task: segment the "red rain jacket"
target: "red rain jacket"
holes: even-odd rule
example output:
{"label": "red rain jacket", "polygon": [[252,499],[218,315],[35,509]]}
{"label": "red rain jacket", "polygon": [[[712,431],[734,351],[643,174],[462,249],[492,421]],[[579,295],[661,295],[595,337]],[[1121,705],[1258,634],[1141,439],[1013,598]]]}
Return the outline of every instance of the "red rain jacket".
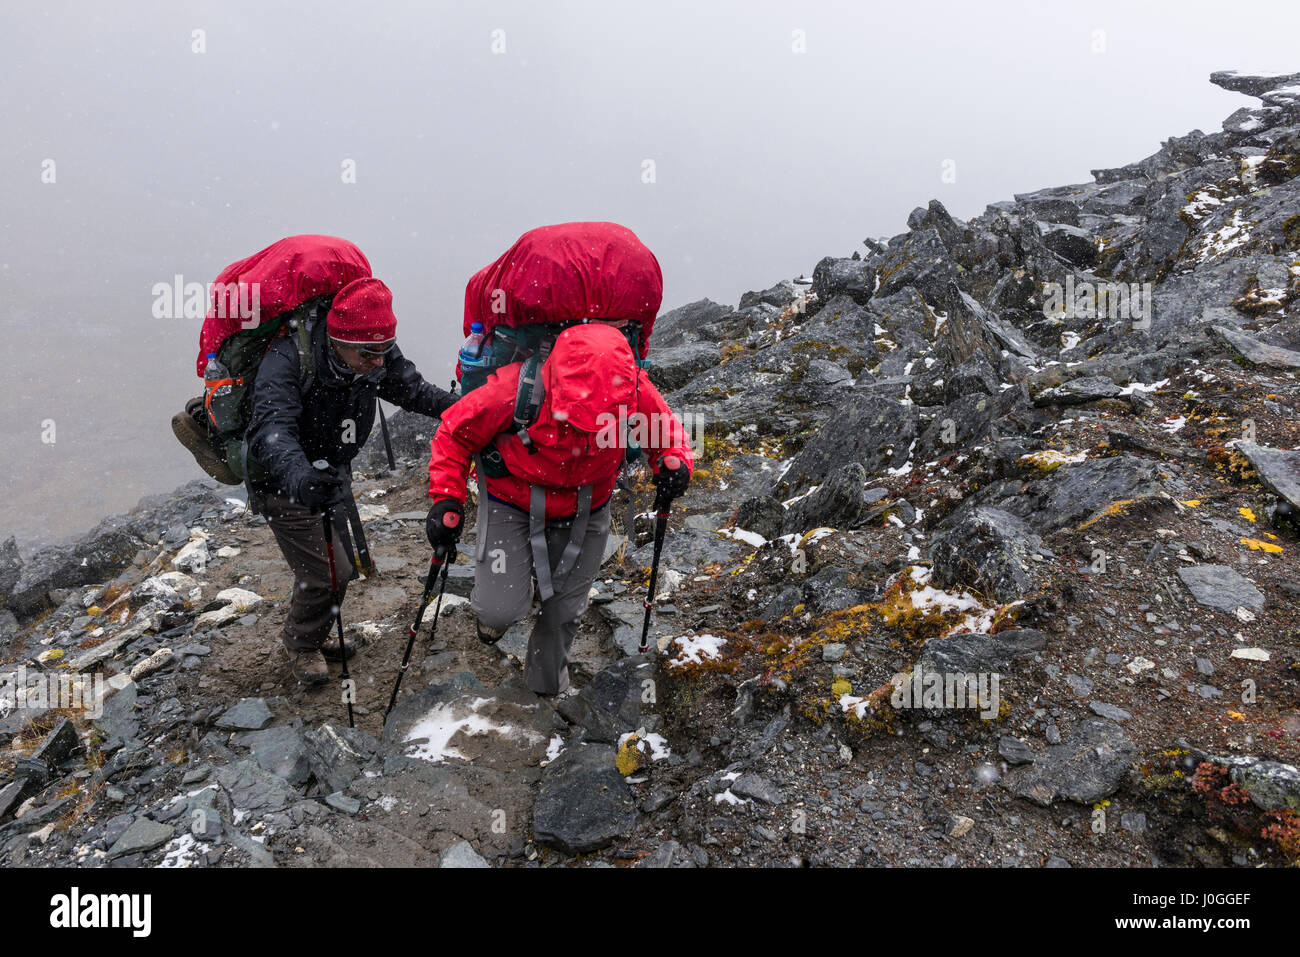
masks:
{"label": "red rain jacket", "polygon": [[521,363],[506,366],[490,376],[485,384],[462,397],[445,413],[431,443],[429,497],[464,502],[473,455],[494,440],[511,475],[502,479],[485,478],[488,493],[525,511],[529,509],[531,483],[546,487],[546,518],[570,517],[576,513],[578,487],[593,485],[592,508],[608,503],[624,458],[625,446],[619,416],[637,426],[636,412],[645,417],[643,446],[656,473],[663,455],[677,455],[693,470],[693,459],[684,428],[636,362],[623,334],[611,326],[594,323],[571,327],[560,334],[541,372],[545,392],[538,419],[527,431],[537,451],[530,454],[513,430],[513,415]]}
{"label": "red rain jacket", "polygon": [[573,222],[535,228],[523,234],[500,258],[474,275],[465,288],[464,335],[470,335],[472,322],[481,322],[488,332],[496,325],[517,326],[538,323],[564,323],[591,318],[616,318],[641,322],[640,357],[645,358],[655,318],[662,301],[662,271],[656,258],[631,230],[611,222]]}
{"label": "red rain jacket", "polygon": [[209,310],[201,331],[196,375],[203,378],[207,353],[214,353],[225,339],[242,328],[240,305],[251,306],[252,284],[256,283],[259,295],[260,321],[272,319],[317,296],[336,293],[353,280],[371,276],[371,266],[364,254],[350,241],[325,235],[298,235],[285,238],[254,254],[223,269],[214,283]]}

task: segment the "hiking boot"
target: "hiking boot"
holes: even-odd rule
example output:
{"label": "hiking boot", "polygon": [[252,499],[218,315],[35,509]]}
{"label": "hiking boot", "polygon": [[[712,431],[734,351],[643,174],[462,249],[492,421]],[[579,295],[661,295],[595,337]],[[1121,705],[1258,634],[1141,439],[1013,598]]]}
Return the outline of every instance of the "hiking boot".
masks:
{"label": "hiking boot", "polygon": [[[339,638],[335,635],[328,638],[320,648],[321,653],[329,660],[338,661],[343,660],[339,652]],[[352,659],[357,649],[356,643],[349,639],[345,639],[344,643],[347,659]]]}
{"label": "hiking boot", "polygon": [[300,682],[307,685],[316,685],[328,682],[329,678],[328,666],[324,656],[319,650],[309,650],[297,652],[286,649],[289,657],[293,675]]}
{"label": "hiking boot", "polygon": [[479,641],[486,645],[495,645],[504,634],[505,631],[498,633],[486,628],[476,621],[476,630]]}
{"label": "hiking boot", "polygon": [[212,444],[206,426],[199,417],[202,413],[203,403],[202,396],[188,401],[185,410],[173,416],[171,423],[175,436],[194,457],[199,466],[210,476],[223,484],[240,485],[241,480],[217,453]]}

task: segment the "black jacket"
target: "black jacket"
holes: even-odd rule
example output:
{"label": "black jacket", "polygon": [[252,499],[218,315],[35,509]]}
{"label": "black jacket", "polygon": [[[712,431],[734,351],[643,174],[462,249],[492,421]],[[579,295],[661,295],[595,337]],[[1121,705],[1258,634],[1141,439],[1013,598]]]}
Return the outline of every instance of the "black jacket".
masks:
{"label": "black jacket", "polygon": [[303,476],[314,471],[312,463],[322,458],[349,475],[351,461],[367,440],[374,423],[377,397],[414,412],[437,418],[455,401],[456,396],[424,380],[414,365],[394,346],[380,369],[370,375],[346,378],[335,371],[331,362],[325,321],[317,321],[312,331],[313,376],[306,392],[302,392],[299,353],[293,335],[277,338],[261,362],[252,387],[250,423],[245,435],[249,460],[245,471],[250,503],[267,492],[290,496]]}

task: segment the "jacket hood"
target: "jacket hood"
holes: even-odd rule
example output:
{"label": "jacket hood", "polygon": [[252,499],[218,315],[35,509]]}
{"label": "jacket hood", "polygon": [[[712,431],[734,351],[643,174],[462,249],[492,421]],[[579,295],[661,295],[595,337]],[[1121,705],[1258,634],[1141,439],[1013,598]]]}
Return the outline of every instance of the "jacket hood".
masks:
{"label": "jacket hood", "polygon": [[617,416],[620,406],[634,407],[639,375],[635,357],[623,333],[614,327],[600,323],[589,323],[570,327],[559,335],[543,367],[542,378],[545,392],[540,419],[548,417],[584,432],[597,433],[607,422],[606,415]]}

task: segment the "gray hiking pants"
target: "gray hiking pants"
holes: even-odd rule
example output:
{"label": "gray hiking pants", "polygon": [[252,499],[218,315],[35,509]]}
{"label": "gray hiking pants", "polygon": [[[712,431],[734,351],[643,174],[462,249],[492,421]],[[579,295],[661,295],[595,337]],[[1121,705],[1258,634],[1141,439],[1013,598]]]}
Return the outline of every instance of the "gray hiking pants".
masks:
{"label": "gray hiking pants", "polygon": [[[295,577],[288,613],[283,626],[282,639],[287,649],[296,652],[320,648],[329,637],[335,619],[330,589],[330,576],[321,515],[276,494],[268,494],[257,503]],[[336,527],[333,536],[334,555],[340,591],[340,602],[354,571]]]}
{"label": "gray hiking pants", "polygon": [[[568,653],[579,628],[579,621],[588,607],[590,587],[599,570],[609,531],[609,507],[589,513],[580,551],[571,569],[564,576],[555,574],[572,531],[573,520],[550,519],[545,530],[554,594],[544,601],[528,642],[525,665],[525,683],[535,693],[555,695],[569,688]],[[534,564],[529,515],[503,503],[487,500],[486,507],[480,507],[475,582],[470,602],[483,630],[497,636],[530,613],[532,603]]]}

